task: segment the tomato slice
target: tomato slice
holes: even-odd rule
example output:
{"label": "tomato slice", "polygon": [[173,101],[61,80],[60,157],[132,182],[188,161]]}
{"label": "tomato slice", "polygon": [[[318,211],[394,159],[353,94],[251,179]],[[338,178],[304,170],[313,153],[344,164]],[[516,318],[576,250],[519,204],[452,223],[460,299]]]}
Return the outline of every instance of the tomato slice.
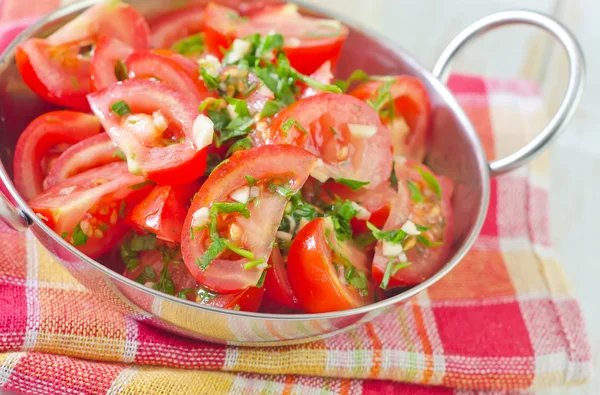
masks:
{"label": "tomato slice", "polygon": [[[323,159],[324,165],[320,170],[322,181],[328,178],[341,178],[370,183],[365,187],[370,189],[388,181],[392,166],[392,156],[389,130],[382,124],[377,113],[366,103],[349,95],[329,93],[325,93],[300,100],[279,112],[270,125],[270,135],[266,142],[275,144],[286,143],[301,146]],[[286,131],[286,122],[297,122]],[[299,123],[304,130],[297,127]]]}
{"label": "tomato slice", "polygon": [[135,49],[147,48],[148,44],[149,29],[143,17],[132,7],[118,1],[105,1],[87,10],[79,16],[65,25],[46,39],[33,38],[26,41],[17,48],[16,61],[24,82],[35,92],[47,101],[60,105],[84,111],[90,110],[85,96],[91,91],[90,75],[91,69],[91,58],[83,52],[97,41],[100,36],[107,36],[119,40]]}
{"label": "tomato slice", "polygon": [[[257,284],[262,276],[271,252],[276,233],[282,218],[284,209],[289,197],[300,189],[313,169],[317,158],[301,148],[287,145],[257,147],[250,150],[237,152],[212,172],[194,199],[187,216],[182,234],[182,248],[185,262],[190,272],[200,284],[213,291],[220,293],[233,293]],[[245,216],[239,212],[229,213],[215,211],[212,221],[208,216],[209,210],[219,210],[219,205],[235,203],[234,198],[245,203],[240,203],[247,211]],[[246,257],[222,247],[224,242],[249,252]],[[249,200],[250,193],[254,199]]]}
{"label": "tomato slice", "polygon": [[204,13],[205,5],[191,5],[160,15],[150,22],[151,31],[151,35],[150,39],[152,47],[170,49],[178,41],[188,36],[201,32],[204,25]]}
{"label": "tomato slice", "polygon": [[269,262],[270,267],[265,278],[265,294],[266,298],[280,305],[298,310],[300,307],[299,303],[290,285],[287,275],[285,263],[278,246],[275,246],[272,251]]}
{"label": "tomato slice", "polygon": [[201,182],[194,182],[189,184],[172,186],[164,185],[156,186],[144,200],[134,207],[127,220],[130,223],[139,231],[152,233],[162,240],[179,243],[181,242],[181,233],[188,210],[191,203],[191,199],[201,186]]}
{"label": "tomato slice", "polygon": [[[418,161],[422,161],[425,155],[431,108],[426,88],[419,79],[408,76],[396,76],[394,82],[388,87],[394,102],[394,115],[382,117],[382,120],[391,131],[393,151],[395,156],[401,156]],[[364,101],[377,99],[379,90],[387,83],[382,81],[369,81],[355,88],[350,94]]]}
{"label": "tomato slice", "polygon": [[71,177],[47,190],[29,201],[29,205],[44,221],[51,228],[85,254],[93,258],[97,257],[111,250],[114,246],[126,233],[128,229],[124,222],[126,216],[135,203],[148,192],[149,187],[145,185],[143,177],[134,175],[129,172],[125,163],[117,162],[89,170],[83,173]]}
{"label": "tomato slice", "polygon": [[[193,126],[197,113],[197,106],[188,100],[181,94],[164,84],[147,80],[128,80],[111,86],[104,90],[90,94],[88,98],[93,111],[97,114],[110,137],[126,155],[130,171],[142,175],[161,184],[186,184],[203,175],[206,168],[206,148],[195,141],[193,130]],[[111,110],[111,106],[121,101],[127,105],[133,114],[121,117]]]}
{"label": "tomato slice", "polygon": [[[369,256],[350,241],[339,242],[336,238],[332,220],[328,217],[314,219],[302,228],[292,243],[289,253],[287,271],[290,284],[303,310],[309,313],[318,313],[344,310],[359,307],[372,302],[374,293],[374,288],[370,280]],[[352,278],[349,283],[348,278]]]}
{"label": "tomato slice", "polygon": [[205,13],[205,43],[208,51],[217,57],[222,57],[221,48],[228,48],[235,38],[241,38],[257,33],[264,35],[274,32],[284,35],[284,45],[283,50],[289,58],[291,65],[301,73],[310,74],[325,62],[329,60],[335,66],[343,44],[350,31],[338,21],[304,16],[299,14],[295,5],[291,4],[270,7],[247,18],[242,18],[235,10],[212,3],[207,6]]}
{"label": "tomato slice", "polygon": [[[399,181],[398,186],[398,196],[393,202],[390,215],[383,228],[385,230],[400,230],[407,221],[430,228],[420,233],[424,237],[432,244],[441,243],[441,245],[428,247],[417,240],[415,236],[409,236],[403,243],[406,259],[411,264],[399,270],[390,276],[387,289],[402,286],[409,286],[421,283],[437,272],[445,263],[453,238],[453,212],[451,202],[454,186],[454,182],[445,177],[433,174],[425,165],[409,160],[406,164],[396,164],[396,173]],[[394,264],[399,259],[384,256],[382,242],[378,242],[375,251],[375,257],[373,261],[373,280],[380,285],[388,265]],[[441,190],[441,199],[437,194],[418,169],[419,168],[436,178]],[[411,192],[409,188],[409,181],[413,188],[417,188],[420,193]]]}
{"label": "tomato slice", "polygon": [[237,293],[231,294],[216,295],[216,296],[205,299],[201,303],[226,309],[255,312],[259,309],[265,294],[265,288],[253,287],[248,287],[248,288]]}
{"label": "tomato slice", "polygon": [[90,70],[91,88],[94,91],[101,90],[118,81],[115,71],[116,66],[118,61],[122,61],[133,52],[133,48],[117,39],[105,36],[99,39],[95,48]]}
{"label": "tomato slice", "polygon": [[80,44],[65,44],[54,46],[49,45],[46,40],[33,38],[26,41],[16,49],[16,62],[24,82],[38,95],[47,101],[78,110],[85,111],[90,110],[85,96],[91,91],[90,78],[90,60],[79,55]]}
{"label": "tomato slice", "polygon": [[[327,61],[320,66],[315,72],[310,75],[311,78],[326,85],[331,85],[333,78],[331,63],[331,61]],[[303,85],[300,91],[300,97],[304,98],[317,95],[323,92],[307,85],[303,84]]]}
{"label": "tomato slice", "polygon": [[48,189],[70,177],[96,167],[99,167],[109,163],[122,160],[118,155],[118,150],[110,138],[106,133],[101,133],[85,139],[67,149],[56,159],[51,166],[47,176],[44,180],[44,189]]}
{"label": "tomato slice", "polygon": [[165,50],[148,50],[136,52],[127,57],[125,63],[129,72],[128,78],[154,78],[166,84],[177,91],[187,96],[189,100],[193,101],[195,105],[199,105],[205,98],[213,96],[210,92],[199,78],[198,68],[196,63],[176,53]]}
{"label": "tomato slice", "polygon": [[43,180],[49,170],[43,165],[49,161],[49,157],[60,153],[61,148],[76,143],[94,135],[101,133],[102,129],[98,118],[92,115],[69,111],[54,111],[41,115],[30,123],[20,136],[15,149],[14,164],[14,181],[17,189],[25,200],[29,200],[43,192]]}

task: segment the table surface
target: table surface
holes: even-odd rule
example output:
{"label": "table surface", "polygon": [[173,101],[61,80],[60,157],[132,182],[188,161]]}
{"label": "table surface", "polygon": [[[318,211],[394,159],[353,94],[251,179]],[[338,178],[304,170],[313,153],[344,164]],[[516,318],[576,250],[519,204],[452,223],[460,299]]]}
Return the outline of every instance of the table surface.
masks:
{"label": "table surface", "polygon": [[[581,304],[591,338],[594,362],[594,376],[592,382],[584,386],[544,390],[540,394],[600,394],[600,286],[596,285],[600,272],[595,249],[595,234],[600,213],[600,183],[589,182],[596,169],[600,171],[600,133],[594,130],[600,123],[600,112],[593,107],[600,99],[600,75],[593,71],[600,69],[600,52],[595,49],[600,27],[595,17],[600,14],[600,2],[595,0],[430,0],[417,2],[408,0],[307,0],[322,7],[329,8],[367,25],[399,43],[430,69],[449,40],[470,23],[485,15],[506,9],[525,8],[540,11],[552,15],[569,27],[579,39],[585,52],[589,72],[583,101],[568,129],[554,144],[551,157],[550,192],[551,227],[553,242]],[[546,35],[525,27],[514,27],[493,32],[472,45],[454,63],[453,71],[508,78],[519,77],[537,81],[544,90],[550,110],[557,107],[566,83],[568,67],[560,48]]]}

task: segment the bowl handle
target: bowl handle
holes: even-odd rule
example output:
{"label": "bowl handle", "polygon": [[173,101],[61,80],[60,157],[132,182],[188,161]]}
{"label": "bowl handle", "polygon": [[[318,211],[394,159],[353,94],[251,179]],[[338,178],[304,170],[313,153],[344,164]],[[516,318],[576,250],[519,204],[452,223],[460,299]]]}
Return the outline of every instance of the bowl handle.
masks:
{"label": "bowl handle", "polygon": [[489,167],[492,176],[499,175],[519,167],[539,154],[565,127],[574,114],[582,95],[585,72],[585,62],[581,47],[574,36],[565,26],[548,16],[536,12],[519,10],[501,12],[487,16],[477,21],[458,34],[445,48],[433,69],[433,75],[445,83],[449,72],[448,67],[452,59],[456,54],[469,40],[501,26],[512,24],[523,24],[536,26],[550,33],[562,46],[566,50],[569,60],[570,71],[567,89],[562,102],[554,116],[539,134],[527,144],[518,150],[503,158],[490,162]]}
{"label": "bowl handle", "polygon": [[28,216],[22,211],[18,209],[9,201],[0,189],[0,218],[5,224],[9,226],[13,229],[19,231],[23,231],[27,229],[32,223]]}

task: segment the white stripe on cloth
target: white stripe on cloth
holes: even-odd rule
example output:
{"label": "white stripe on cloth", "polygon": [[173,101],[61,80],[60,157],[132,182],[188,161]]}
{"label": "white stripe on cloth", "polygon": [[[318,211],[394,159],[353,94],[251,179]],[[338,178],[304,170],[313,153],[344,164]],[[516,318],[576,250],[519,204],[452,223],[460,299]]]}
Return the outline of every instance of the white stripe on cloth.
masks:
{"label": "white stripe on cloth", "polygon": [[0,388],[4,386],[8,382],[12,375],[15,367],[21,358],[27,354],[24,352],[15,352],[9,354],[0,367]]}
{"label": "white stripe on cloth", "polygon": [[35,349],[39,332],[40,322],[40,307],[38,295],[39,289],[37,285],[39,264],[37,251],[38,247],[38,243],[31,231],[27,231],[25,235],[27,266],[26,296],[27,306],[27,323],[25,337],[22,349],[25,351],[30,351]]}
{"label": "white stripe on cloth", "polygon": [[128,367],[119,373],[115,379],[114,379],[106,393],[106,395],[116,395],[121,393],[127,390],[128,385],[136,374],[140,371],[140,367]]}

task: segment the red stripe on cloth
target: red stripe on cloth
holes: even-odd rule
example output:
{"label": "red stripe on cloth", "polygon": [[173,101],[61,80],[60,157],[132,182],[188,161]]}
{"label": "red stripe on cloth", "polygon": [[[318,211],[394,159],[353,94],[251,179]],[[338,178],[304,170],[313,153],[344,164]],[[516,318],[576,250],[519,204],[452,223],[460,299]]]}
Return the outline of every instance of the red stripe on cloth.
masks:
{"label": "red stripe on cloth", "polygon": [[452,389],[441,387],[432,387],[398,383],[387,381],[367,380],[363,382],[363,395],[372,395],[389,394],[402,395],[406,394],[415,395],[450,395],[454,393]]}
{"label": "red stripe on cloth", "polygon": [[7,283],[4,279],[0,279],[0,305],[3,311],[10,312],[10,314],[0,314],[0,352],[3,352],[21,349],[24,343],[27,321],[26,293],[24,285]]}

